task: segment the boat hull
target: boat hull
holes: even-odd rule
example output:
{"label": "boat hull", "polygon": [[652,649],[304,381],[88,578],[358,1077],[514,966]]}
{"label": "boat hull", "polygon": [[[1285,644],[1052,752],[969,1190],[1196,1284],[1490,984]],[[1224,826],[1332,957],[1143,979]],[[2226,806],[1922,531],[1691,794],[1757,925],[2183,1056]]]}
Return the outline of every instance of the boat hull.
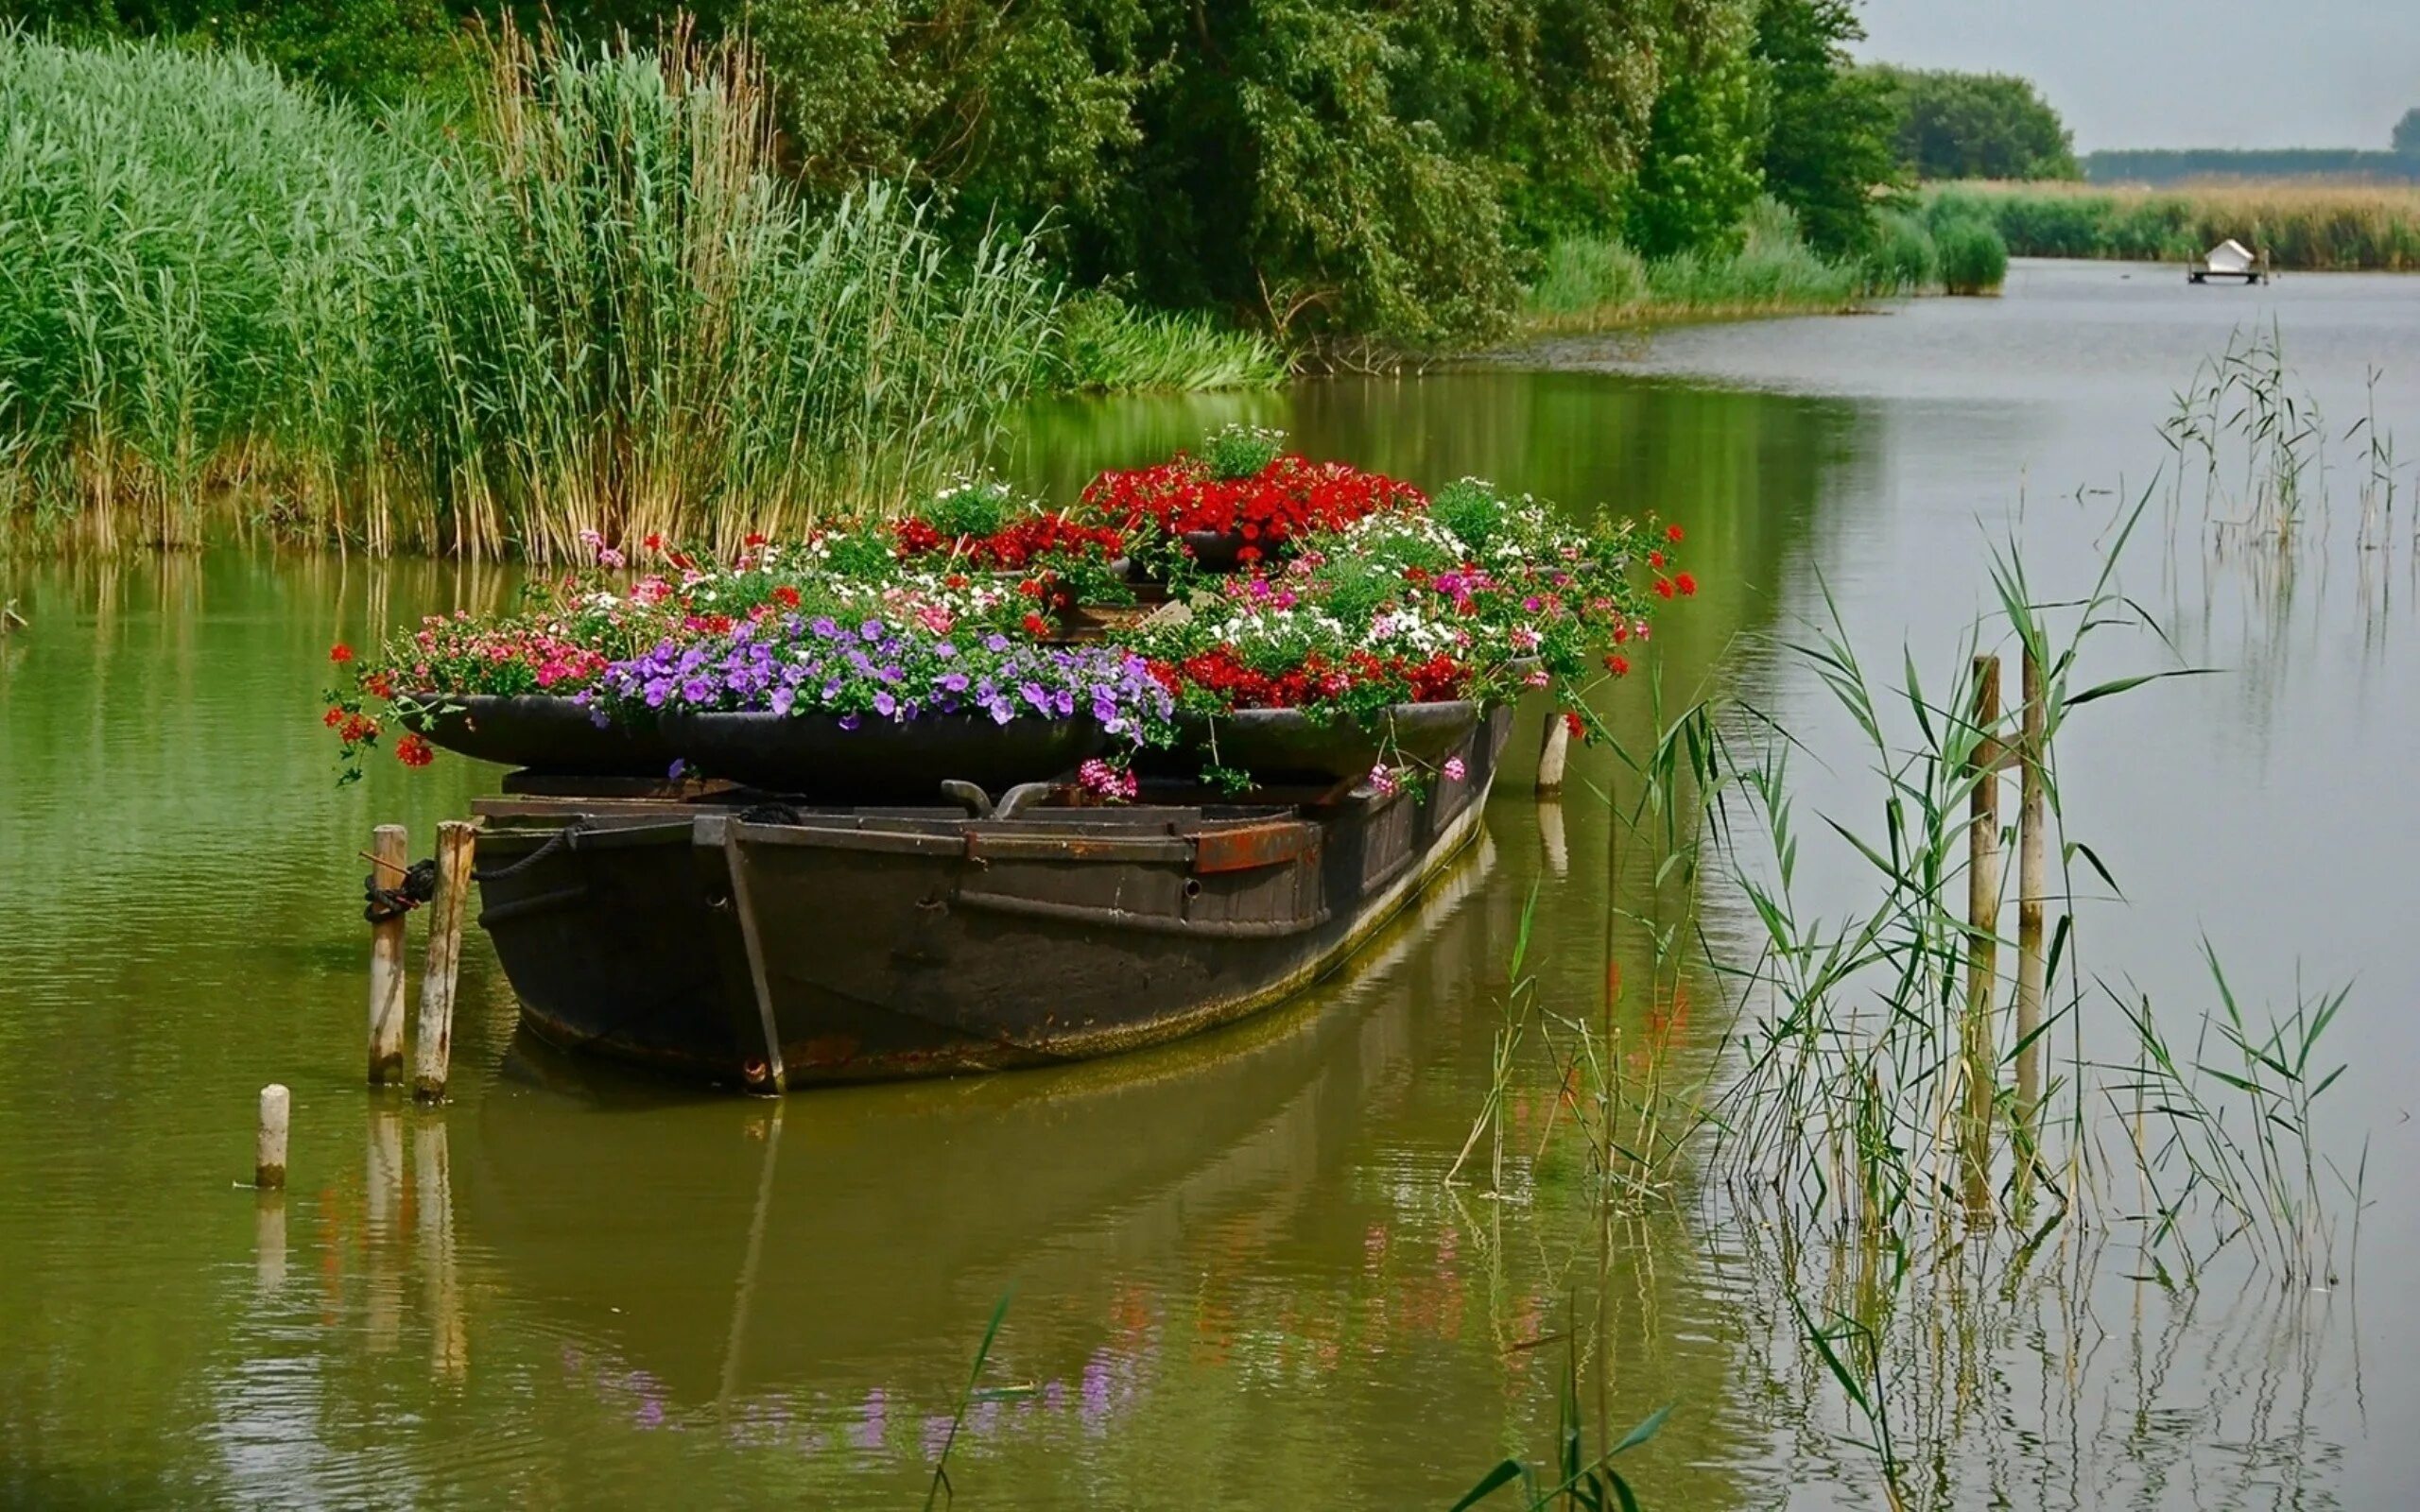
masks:
{"label": "boat hull", "polygon": [[1177,1039],[1268,1007],[1336,968],[1475,835],[1511,715],[1495,710],[1464,737],[1465,779],[1388,795],[1360,789],[1329,805],[1045,810],[1003,820],[920,810],[818,810],[507,799],[486,803],[482,916],[531,1030],[546,1040],[747,1090],[982,1072],[1089,1058]]}

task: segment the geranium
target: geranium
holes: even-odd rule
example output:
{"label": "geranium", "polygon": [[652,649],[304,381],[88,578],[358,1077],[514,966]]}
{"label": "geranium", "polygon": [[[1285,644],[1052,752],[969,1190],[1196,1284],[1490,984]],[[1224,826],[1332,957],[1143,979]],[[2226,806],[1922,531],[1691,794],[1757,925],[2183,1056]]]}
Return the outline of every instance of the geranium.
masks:
{"label": "geranium", "polygon": [[[1306,532],[1337,529],[1374,513],[1425,508],[1426,497],[1412,485],[1337,462],[1315,462],[1297,454],[1274,450],[1273,433],[1254,433],[1267,446],[1232,446],[1225,432],[1205,446],[1208,456],[1183,453],[1167,462],[1138,469],[1102,472],[1082,491],[1081,507],[1132,541],[1141,535],[1153,538],[1140,549],[1163,567],[1198,555],[1187,536],[1225,538],[1238,542],[1237,558],[1247,565],[1266,558]],[[1236,467],[1265,456],[1253,471],[1231,473],[1216,464],[1223,452]]]}

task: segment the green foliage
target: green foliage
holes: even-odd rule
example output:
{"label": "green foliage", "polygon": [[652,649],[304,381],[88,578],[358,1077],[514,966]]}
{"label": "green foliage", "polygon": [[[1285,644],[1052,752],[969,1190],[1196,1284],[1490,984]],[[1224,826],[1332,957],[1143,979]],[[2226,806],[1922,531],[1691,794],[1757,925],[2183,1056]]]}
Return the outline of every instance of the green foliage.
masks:
{"label": "green foliage", "polygon": [[1847,46],[1864,36],[1851,0],[1766,0],[1757,12],[1754,54],[1768,73],[1770,102],[1760,166],[1766,190],[1794,211],[1808,246],[1834,257],[1863,249],[1875,232],[1874,192],[1901,179],[1894,140],[1898,123],[1890,85],[1876,74],[1852,67]]}
{"label": "green foliage", "polygon": [[2407,111],[2397,121],[2392,130],[2390,140],[2391,151],[2407,156],[2420,156],[2420,106]]}
{"label": "green foliage", "polygon": [[1686,251],[1725,252],[1738,245],[1738,226],[1759,189],[1760,97],[1755,74],[1742,51],[1729,46],[1728,31],[1745,32],[1745,16],[1720,10],[1697,57],[1688,60],[1656,98],[1642,163],[1626,199],[1625,240],[1651,261]]}
{"label": "green foliage", "polygon": [[1980,295],[1997,290],[2005,281],[2009,250],[1998,231],[1988,220],[1954,215],[1934,221],[1931,228],[1942,283],[1946,292],[1953,295]]}
{"label": "green foliage", "polygon": [[537,51],[509,41],[482,92],[483,131],[445,133],[408,119],[384,130],[239,57],[121,44],[84,50],[14,38],[0,43],[0,108],[17,128],[0,153],[0,514],[28,512],[98,538],[195,539],[203,500],[230,483],[294,528],[368,543],[562,555],[583,528],[720,539],[800,520],[830,501],[895,502],[931,485],[989,442],[1002,407],[1042,381],[1056,292],[1029,240],[996,238],[956,254],[904,196],[880,188],[811,213],[769,172],[763,100],[740,54]]}
{"label": "green foliage", "polygon": [[1931,233],[1920,214],[1893,210],[1879,217],[1876,233],[1866,256],[1872,283],[1878,290],[1919,294],[1932,289],[1940,279],[1940,260]]}
{"label": "green foliage", "polygon": [[1874,288],[1896,289],[1892,283],[1877,283],[1862,260],[1827,258],[1805,244],[1790,208],[1767,197],[1754,203],[1735,232],[1736,249],[1726,251],[1687,250],[1651,263],[1612,239],[1570,236],[1547,249],[1541,277],[1525,297],[1525,315],[1531,324],[1547,328],[1598,328],[1666,319],[1852,309]]}
{"label": "green foliage", "polygon": [[1275,429],[1230,423],[1206,438],[1201,455],[1215,478],[1229,480],[1252,478],[1265,471],[1284,451],[1285,434]]}
{"label": "green foliage", "polygon": [[2069,135],[2061,119],[2029,80],[2006,75],[1884,68],[1874,71],[1888,85],[1899,117],[1898,150],[1901,163],[1919,179],[2073,179],[2079,176]]}
{"label": "green foliage", "polygon": [[466,93],[474,70],[463,43],[466,9],[451,0],[239,0],[233,4],[182,0],[5,0],[0,17],[67,40],[167,36],[234,45],[289,74],[315,81],[342,95],[390,102],[438,93],[457,99]]}
{"label": "green foliage", "polygon": [[1078,390],[1115,392],[1192,390],[1271,387],[1285,380],[1288,369],[1284,352],[1257,333],[1232,328],[1205,314],[1189,311],[1155,311],[1139,307],[1107,291],[1096,291],[1070,300],[1062,309],[1059,348],[1067,387]]}

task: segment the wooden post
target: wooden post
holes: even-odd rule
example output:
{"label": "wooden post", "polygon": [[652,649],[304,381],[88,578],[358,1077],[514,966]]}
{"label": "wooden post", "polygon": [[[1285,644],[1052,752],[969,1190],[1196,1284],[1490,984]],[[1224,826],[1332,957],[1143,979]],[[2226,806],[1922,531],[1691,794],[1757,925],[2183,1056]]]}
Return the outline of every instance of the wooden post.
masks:
{"label": "wooden post", "polygon": [[449,1074],[451,1037],[464,906],[475,849],[475,826],[470,821],[450,820],[440,824],[437,850],[438,878],[432,905],[427,953],[416,1034],[414,1088],[416,1099],[428,1104],[442,1100]]}
{"label": "wooden post", "polygon": [[[405,952],[406,916],[372,924],[368,1010],[368,1082],[373,1087],[403,1081],[405,1024]],[[374,830],[372,875],[381,887],[400,885],[408,861],[408,833],[402,825],[380,825]]]}
{"label": "wooden post", "polygon": [[2047,878],[2043,759],[2047,716],[2042,668],[2030,644],[2024,653],[2019,825],[2018,960],[2015,989],[2016,1080],[2017,1116],[2030,1136],[2034,1108],[2040,1092],[2041,1046],[2033,1041],[2041,1026],[2046,970],[2043,936]]}
{"label": "wooden post", "polygon": [[283,1084],[268,1084],[259,1093],[254,1187],[267,1191],[282,1190],[285,1184],[290,1110],[290,1092]]}
{"label": "wooden post", "polygon": [[1567,721],[1560,711],[1549,709],[1537,769],[1535,790],[1540,796],[1559,794],[1563,784],[1571,738]]}
{"label": "wooden post", "polygon": [[2005,756],[2000,742],[1990,734],[2000,715],[1998,658],[1979,655],[1974,661],[1973,725],[1981,734],[1965,767],[1975,782],[1970,798],[1967,948],[1967,996],[1962,1046],[1966,1084],[1962,1133],[1970,1203],[1979,1207],[1988,1198],[1991,1123],[1997,1079],[1993,1020],[1996,982],[1996,938],[2000,896],[1998,769]]}

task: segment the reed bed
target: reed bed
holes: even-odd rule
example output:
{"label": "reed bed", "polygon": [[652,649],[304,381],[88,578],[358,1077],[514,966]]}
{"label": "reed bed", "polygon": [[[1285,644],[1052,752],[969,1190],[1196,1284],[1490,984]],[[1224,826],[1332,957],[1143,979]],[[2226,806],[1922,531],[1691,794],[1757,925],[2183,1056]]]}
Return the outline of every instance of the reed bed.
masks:
{"label": "reed bed", "polygon": [[585,529],[716,540],[801,526],[824,508],[893,505],[941,481],[993,443],[1004,407],[1051,379],[1060,291],[1030,237],[1003,233],[956,251],[905,195],[875,185],[825,212],[807,207],[771,172],[769,107],[748,54],[672,36],[660,50],[581,50],[507,32],[494,43],[470,129],[410,115],[369,121],[239,57],[125,44],[76,49],[17,35],[0,43],[0,108],[13,126],[0,159],[0,518],[21,538],[188,546],[223,512],[373,549],[562,557]]}
{"label": "reed bed", "polygon": [[1550,245],[1524,301],[1524,322],[1536,331],[1599,329],[1668,319],[1739,317],[1786,312],[1827,313],[1854,309],[1876,289],[1868,269],[1858,263],[1829,260],[1806,247],[1788,208],[1767,198],[1752,212],[1736,252],[1686,252],[1652,263],[1612,238],[1569,237]]}
{"label": "reed bed", "polygon": [[1957,182],[1933,187],[1932,201],[1964,204],[1995,225],[2014,255],[2177,262],[2197,257],[2230,237],[2267,254],[2276,268],[2291,270],[2420,271],[2420,185],[2226,181],[2152,189],[2050,182]]}

